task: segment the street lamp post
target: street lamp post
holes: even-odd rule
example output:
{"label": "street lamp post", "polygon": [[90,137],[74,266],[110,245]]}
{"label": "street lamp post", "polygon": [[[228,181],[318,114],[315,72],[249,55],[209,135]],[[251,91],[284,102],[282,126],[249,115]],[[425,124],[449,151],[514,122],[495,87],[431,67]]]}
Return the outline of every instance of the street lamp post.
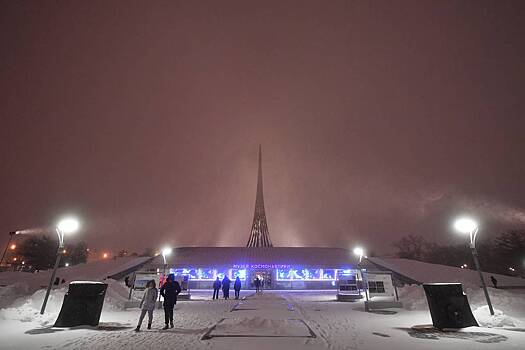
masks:
{"label": "street lamp post", "polygon": [[475,242],[478,231],[478,227],[477,223],[473,220],[468,218],[463,218],[456,220],[454,225],[455,229],[460,232],[466,234],[468,233],[470,238],[470,247],[474,262],[479,275],[489,309],[491,315],[494,315],[494,311],[492,305],[484,279],[483,275],[480,269],[477,250],[475,246]]}
{"label": "street lamp post", "polygon": [[0,260],[0,267],[3,261],[10,244],[11,241],[14,235],[18,234],[18,232],[17,231],[13,231],[8,234],[10,235],[5,249]]}
{"label": "street lamp post", "polygon": [[48,286],[44,300],[41,309],[40,314],[44,314],[49,295],[55,278],[56,272],[60,262],[61,256],[63,252],[64,248],[64,234],[72,233],[78,230],[79,224],[77,220],[72,218],[68,218],[59,222],[55,230],[57,234],[59,242],[59,246],[57,251],[57,255],[54,267]]}
{"label": "street lamp post", "polygon": [[[172,249],[168,247],[164,248],[163,248],[161,253],[163,258],[163,263],[164,263],[163,268],[163,272],[164,284],[166,280],[166,273],[167,263],[166,256],[170,255],[172,251]],[[161,297],[159,293],[159,302]]]}
{"label": "street lamp post", "polygon": [[163,275],[165,276],[167,266],[167,262],[166,257],[167,256],[171,254],[172,250],[171,248],[165,248],[162,250],[163,262],[164,262]]}
{"label": "street lamp post", "polygon": [[[361,283],[363,283],[362,273],[361,268],[361,263],[364,252],[363,248],[359,247],[355,247],[353,251],[354,255],[358,256],[359,258],[358,264],[357,265],[359,272],[361,276]],[[356,275],[356,282],[358,285],[358,292],[361,297],[361,289],[358,283],[357,277],[357,273]],[[365,290],[365,294],[367,301],[368,299],[366,289]]]}
{"label": "street lamp post", "polygon": [[359,258],[358,266],[359,266],[362,260],[362,258],[364,255],[364,250],[360,247],[355,247],[353,251],[354,255],[358,256]]}

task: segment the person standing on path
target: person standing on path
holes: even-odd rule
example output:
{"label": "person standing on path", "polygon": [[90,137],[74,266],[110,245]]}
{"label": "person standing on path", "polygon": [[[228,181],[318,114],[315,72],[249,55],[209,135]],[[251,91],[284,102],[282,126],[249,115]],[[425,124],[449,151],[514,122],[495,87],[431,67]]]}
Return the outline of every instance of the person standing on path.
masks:
{"label": "person standing on path", "polygon": [[260,291],[260,286],[261,282],[258,276],[257,276],[255,280],[254,279],[254,284],[256,289],[256,293],[259,293]]}
{"label": "person standing on path", "polygon": [[227,277],[229,276],[225,276],[222,281],[222,285],[223,295],[224,299],[229,299],[229,293],[231,280]]}
{"label": "person standing on path", "polygon": [[241,287],[241,281],[239,277],[236,277],[236,279],[234,283],[235,299],[239,299]]}
{"label": "person standing on path", "polygon": [[148,314],[148,324],[147,329],[151,329],[152,322],[153,318],[153,313],[158,295],[158,291],[154,280],[150,280],[147,284],[142,300],[140,304],[141,313],[139,319],[138,324],[135,330],[136,332],[140,331],[141,324],[147,312]]}
{"label": "person standing on path", "polygon": [[164,299],[164,304],[163,302],[165,317],[165,327],[162,329],[165,330],[169,328],[169,327],[174,328],[173,317],[173,313],[174,307],[177,301],[177,295],[181,292],[181,288],[179,284],[175,279],[174,274],[169,274],[166,282],[162,286],[160,290],[160,294]]}
{"label": "person standing on path", "polygon": [[217,277],[213,284],[213,290],[214,288],[213,296],[212,300],[218,299],[219,295],[219,290],[221,289],[221,285],[222,285],[220,280],[219,277]]}

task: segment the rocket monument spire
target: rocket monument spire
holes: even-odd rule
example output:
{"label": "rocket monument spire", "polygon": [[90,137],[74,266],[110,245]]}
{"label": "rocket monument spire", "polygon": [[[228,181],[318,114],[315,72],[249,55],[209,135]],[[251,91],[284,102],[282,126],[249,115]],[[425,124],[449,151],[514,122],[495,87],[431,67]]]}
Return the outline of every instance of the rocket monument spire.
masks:
{"label": "rocket monument spire", "polygon": [[259,144],[258,172],[258,176],[255,207],[254,217],[250,236],[246,247],[271,247],[273,246],[270,239],[269,234],[268,226],[265,213],[263,194],[262,164],[262,154],[261,147]]}

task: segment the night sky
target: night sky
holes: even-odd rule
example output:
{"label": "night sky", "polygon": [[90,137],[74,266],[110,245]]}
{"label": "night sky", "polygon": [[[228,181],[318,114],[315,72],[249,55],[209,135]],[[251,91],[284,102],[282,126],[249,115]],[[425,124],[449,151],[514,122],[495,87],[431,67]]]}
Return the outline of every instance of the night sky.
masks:
{"label": "night sky", "polygon": [[257,148],[262,143],[265,202],[271,239],[276,246],[319,246],[350,247],[358,242],[377,254],[392,252],[391,242],[407,234],[418,234],[442,243],[462,241],[450,228],[456,214],[472,214],[481,221],[480,236],[491,237],[506,229],[525,228],[525,1],[196,1],[4,1],[0,1],[0,243],[4,246],[10,230],[51,225],[63,214],[74,213],[83,221],[77,237],[92,247],[143,252],[145,247],[176,246],[246,245],[253,217],[257,176]]}

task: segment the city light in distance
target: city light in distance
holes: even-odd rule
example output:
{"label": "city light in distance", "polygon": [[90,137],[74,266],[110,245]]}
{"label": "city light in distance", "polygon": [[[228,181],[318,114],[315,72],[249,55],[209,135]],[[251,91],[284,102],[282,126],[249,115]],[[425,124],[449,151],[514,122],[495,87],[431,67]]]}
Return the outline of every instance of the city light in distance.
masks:
{"label": "city light in distance", "polygon": [[65,267],[69,267],[69,263],[65,263]]}
{"label": "city light in distance", "polygon": [[103,257],[104,259],[108,258],[108,253],[103,253]]}
{"label": "city light in distance", "polygon": [[15,250],[16,248],[16,244],[12,244],[10,247],[11,250]]}

